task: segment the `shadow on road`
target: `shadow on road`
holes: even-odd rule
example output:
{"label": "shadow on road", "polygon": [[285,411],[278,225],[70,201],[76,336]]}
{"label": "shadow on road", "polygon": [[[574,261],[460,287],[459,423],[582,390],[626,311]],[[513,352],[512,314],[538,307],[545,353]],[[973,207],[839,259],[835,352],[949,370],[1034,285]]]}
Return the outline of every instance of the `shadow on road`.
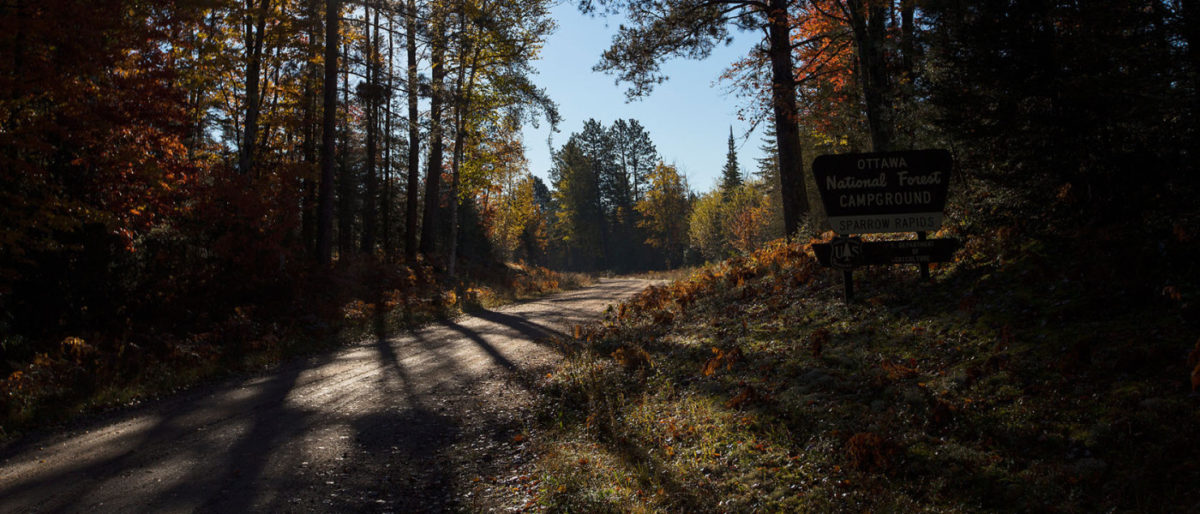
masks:
{"label": "shadow on road", "polygon": [[210,512],[279,511],[372,511],[417,512],[472,509],[471,480],[518,459],[521,404],[532,392],[530,351],[550,356],[547,338],[562,337],[572,323],[597,315],[581,305],[546,303],[503,311],[481,311],[454,321],[443,321],[411,333],[389,334],[381,314],[375,321],[375,336],[369,344],[285,364],[265,376],[239,379],[98,420],[72,434],[46,437],[8,448],[0,456],[0,511],[163,511],[186,510]]}

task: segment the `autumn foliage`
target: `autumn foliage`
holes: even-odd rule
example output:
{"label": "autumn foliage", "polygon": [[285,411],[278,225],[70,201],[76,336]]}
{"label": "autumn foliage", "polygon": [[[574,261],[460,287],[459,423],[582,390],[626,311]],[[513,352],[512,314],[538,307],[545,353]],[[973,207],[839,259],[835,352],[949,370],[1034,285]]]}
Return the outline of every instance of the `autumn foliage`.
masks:
{"label": "autumn foliage", "polygon": [[[462,132],[447,131],[446,180],[461,187],[434,189],[430,199],[413,198],[456,214],[432,218],[427,254],[402,257],[406,184],[403,163],[420,163],[421,138],[411,148],[396,135],[402,125],[417,127],[429,117],[414,107],[412,120],[397,116],[402,70],[383,61],[403,59],[383,30],[401,31],[402,5],[345,6],[337,15],[364,23],[341,25],[342,44],[333,49],[341,79],[334,113],[338,190],[336,266],[324,267],[316,257],[318,172],[325,3],[292,1],[252,2],[205,0],[168,2],[19,0],[0,6],[0,348],[0,438],[17,427],[88,402],[103,404],[124,401],[110,396],[169,390],[195,379],[331,344],[366,325],[415,323],[472,304],[532,296],[564,286],[562,276],[538,266],[507,267],[497,258],[539,257],[538,212],[529,210],[530,184],[500,213],[488,200],[524,166],[518,120],[530,112],[554,108],[513,66],[531,56],[501,45],[529,48],[547,33],[544,4],[534,1],[515,11],[497,11],[512,4],[438,4],[439,14],[462,22],[501,15],[505,22],[477,27],[446,41],[444,58],[473,66],[486,61],[473,90],[453,89],[451,93],[471,100],[446,111],[461,123]],[[352,74],[369,78],[357,87],[347,81]],[[420,2],[421,17],[430,14],[433,3]],[[506,29],[520,38],[500,37]]]}

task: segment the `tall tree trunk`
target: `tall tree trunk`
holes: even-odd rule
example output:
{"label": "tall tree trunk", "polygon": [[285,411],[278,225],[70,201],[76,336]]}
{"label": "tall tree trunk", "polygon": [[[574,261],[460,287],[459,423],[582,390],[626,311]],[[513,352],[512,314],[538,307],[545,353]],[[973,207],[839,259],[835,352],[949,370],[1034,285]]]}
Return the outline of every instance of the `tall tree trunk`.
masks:
{"label": "tall tree trunk", "polygon": [[421,232],[420,252],[428,257],[436,250],[436,221],[439,209],[440,189],[440,178],[442,170],[443,137],[442,130],[442,117],[445,69],[444,65],[445,43],[444,25],[439,16],[434,16],[431,55],[432,77],[430,119],[430,151],[426,181],[425,206]]}
{"label": "tall tree trunk", "polygon": [[450,230],[447,254],[447,276],[454,277],[458,250],[459,220],[459,204],[458,191],[460,180],[459,171],[464,152],[463,143],[464,133],[462,115],[461,111],[455,114],[455,140],[454,144],[449,206],[450,212]]}
{"label": "tall tree trunk", "polygon": [[[339,255],[343,257],[353,253],[356,248],[353,232],[355,215],[354,206],[355,179],[349,165],[351,137],[349,119],[340,122],[342,143],[339,154],[338,173],[338,243]],[[345,67],[342,71],[342,85],[343,105],[349,106],[349,42],[343,42],[343,55],[347,56]]]}
{"label": "tall tree trunk", "polygon": [[316,43],[320,26],[319,17],[320,13],[319,0],[307,0],[306,5],[308,20],[309,55],[307,75],[304,80],[303,101],[304,110],[302,151],[305,164],[305,171],[301,181],[301,235],[302,243],[307,251],[315,251],[317,182],[312,172],[319,169],[316,139],[317,135],[316,118],[317,109],[316,92],[316,82],[320,76],[320,69],[314,63],[317,49]]}
{"label": "tall tree trunk", "polygon": [[847,6],[858,53],[859,68],[863,86],[869,129],[872,140],[873,151],[885,152],[890,150],[893,130],[891,113],[892,107],[890,78],[887,72],[884,51],[886,32],[886,17],[885,8],[881,3],[875,2],[869,4],[864,0],[848,0]]}
{"label": "tall tree trunk", "polygon": [[417,29],[415,0],[408,0],[405,16],[407,76],[408,136],[408,157],[406,199],[405,240],[405,256],[408,263],[415,261],[417,250],[417,232],[419,173],[419,114],[418,110],[416,44],[415,34]]}
{"label": "tall tree trunk", "polygon": [[[257,162],[257,156],[261,156],[269,150],[270,138],[274,128],[270,123],[265,123],[256,131],[258,140],[260,141],[255,150],[255,162]],[[270,100],[266,101],[260,98],[260,105],[267,105],[270,107],[265,111],[268,121],[278,110],[279,102],[280,98],[279,89],[275,88],[271,95]],[[282,71],[282,67],[278,66],[272,70],[271,77],[271,83],[279,84]],[[275,47],[273,56],[267,62],[274,62],[275,58],[279,56],[279,47]],[[291,137],[294,133],[288,130],[287,137]],[[264,111],[260,106],[260,118]],[[285,147],[290,147],[290,145],[285,145]]]}
{"label": "tall tree trunk", "polygon": [[379,67],[377,56],[380,35],[379,26],[379,8],[374,11],[375,36],[372,42],[371,29],[370,10],[368,5],[364,13],[364,20],[366,24],[366,55],[367,93],[366,131],[365,196],[362,203],[362,214],[363,224],[361,246],[363,253],[372,254],[376,243],[376,209],[378,201],[378,180],[376,169],[377,136],[379,77]]}
{"label": "tall tree trunk", "polygon": [[[253,168],[257,143],[258,122],[260,107],[260,98],[259,87],[265,24],[269,6],[269,0],[262,0],[258,8],[253,7],[253,0],[247,0],[247,12],[244,22],[246,32],[245,41],[248,60],[246,71],[246,117],[244,123],[244,133],[238,167],[239,173],[245,175]],[[257,18],[253,22],[251,16],[254,11]]]}
{"label": "tall tree trunk", "polygon": [[390,11],[387,16],[389,29],[388,34],[388,65],[386,91],[385,117],[383,134],[384,138],[384,191],[381,205],[383,246],[385,253],[390,256],[393,249],[391,233],[394,187],[392,157],[392,149],[394,140],[393,133],[392,93],[394,84],[394,16]]}
{"label": "tall tree trunk", "polygon": [[335,136],[337,112],[337,65],[339,42],[339,24],[340,4],[339,0],[326,0],[326,16],[323,99],[321,159],[321,180],[319,186],[317,239],[317,254],[319,265],[328,266],[332,259],[332,240],[334,205],[334,166]]}
{"label": "tall tree trunk", "polygon": [[[450,199],[450,231],[447,254],[447,273],[448,277],[454,277],[458,250],[459,220],[459,207],[458,189],[460,181],[459,175],[465,147],[465,124],[470,106],[470,95],[474,85],[477,61],[480,47],[476,46],[476,50],[472,54],[470,58],[471,65],[464,56],[460,65],[455,87],[455,112],[454,121],[455,139],[453,153]],[[460,16],[459,34],[465,34],[466,16]],[[470,68],[470,80],[463,81]]]}
{"label": "tall tree trunk", "polygon": [[778,161],[780,169],[780,185],[786,234],[789,239],[796,235],[800,226],[800,217],[808,212],[808,199],[803,171],[803,163],[799,135],[796,93],[790,37],[790,28],[787,15],[788,0],[769,0],[768,55],[771,63],[773,116],[776,128]]}

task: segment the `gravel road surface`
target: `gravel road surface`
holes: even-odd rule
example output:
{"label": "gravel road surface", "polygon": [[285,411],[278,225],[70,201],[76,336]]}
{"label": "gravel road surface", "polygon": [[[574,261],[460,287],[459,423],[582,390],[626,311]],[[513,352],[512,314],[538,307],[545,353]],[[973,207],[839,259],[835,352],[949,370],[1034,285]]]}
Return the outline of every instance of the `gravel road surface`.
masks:
{"label": "gravel road surface", "polygon": [[548,337],[570,333],[572,326],[599,318],[605,308],[647,287],[652,281],[625,278],[603,280],[590,287],[462,317],[389,338],[379,338],[324,355],[287,363],[267,374],[228,381],[89,422],[66,433],[31,436],[0,451],[0,512],[247,512],[423,512],[521,509],[535,480],[521,473],[531,458],[522,429],[535,393],[532,386],[561,356],[545,342]]}

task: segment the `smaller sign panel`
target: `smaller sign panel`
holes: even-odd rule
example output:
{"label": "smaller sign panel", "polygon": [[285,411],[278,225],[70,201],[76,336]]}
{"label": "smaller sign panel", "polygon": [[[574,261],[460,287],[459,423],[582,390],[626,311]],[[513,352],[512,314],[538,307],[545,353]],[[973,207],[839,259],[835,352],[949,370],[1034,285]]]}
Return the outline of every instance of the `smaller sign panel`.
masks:
{"label": "smaller sign panel", "polygon": [[[847,256],[844,250],[838,250],[839,241],[852,240],[858,238],[838,238],[828,243],[820,243],[811,245],[820,264],[839,269],[846,269],[863,265],[879,265],[945,262],[952,260],[954,252],[961,246],[957,239],[937,239],[894,241],[858,242],[858,253],[850,262],[839,256],[838,251]],[[851,262],[850,268],[845,266]]]}
{"label": "smaller sign panel", "polygon": [[859,237],[839,237],[834,239],[829,243],[830,249],[829,264],[827,265],[838,269],[852,269],[859,266],[862,254],[863,241]]}
{"label": "smaller sign panel", "polygon": [[894,152],[830,155],[819,156],[813,163],[814,178],[833,231],[838,234],[845,234],[936,231],[942,224],[952,165],[950,153],[944,150],[916,150]]}

